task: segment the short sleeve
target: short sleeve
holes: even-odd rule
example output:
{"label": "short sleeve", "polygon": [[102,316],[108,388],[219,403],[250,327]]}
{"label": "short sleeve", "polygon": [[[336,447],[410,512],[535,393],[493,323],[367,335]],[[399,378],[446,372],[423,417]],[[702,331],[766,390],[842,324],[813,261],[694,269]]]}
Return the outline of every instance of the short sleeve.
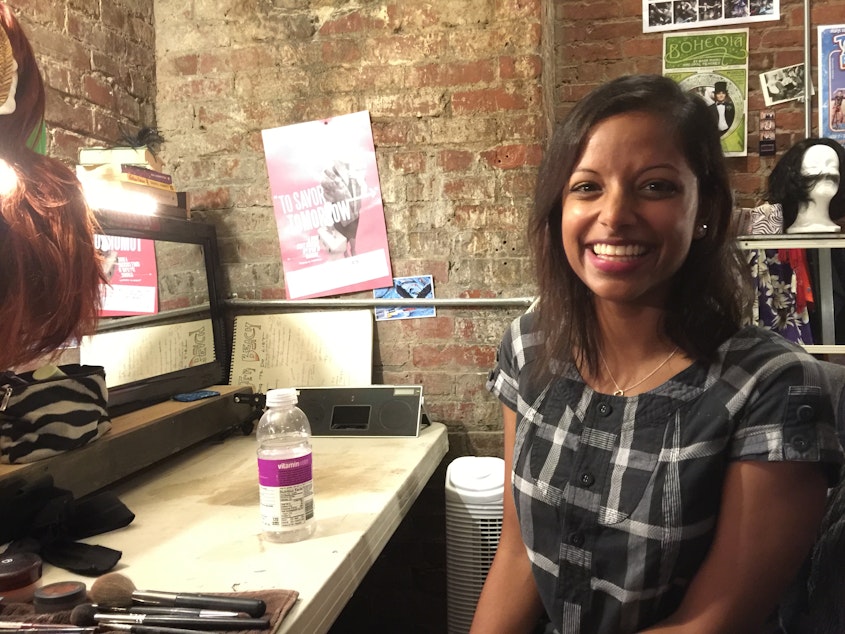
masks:
{"label": "short sleeve", "polygon": [[517,411],[518,388],[520,364],[514,353],[514,338],[519,338],[519,327],[518,320],[514,320],[505,332],[498,348],[496,358],[496,364],[489,374],[486,384],[486,389],[499,399],[502,403],[514,411]]}
{"label": "short sleeve", "polygon": [[732,459],[743,460],[786,461],[816,462],[821,464],[831,485],[836,483],[844,455],[836,431],[836,415],[841,387],[839,375],[829,372],[825,365],[809,356],[799,353],[786,353],[769,359],[750,389],[752,393],[738,420],[731,448]]}

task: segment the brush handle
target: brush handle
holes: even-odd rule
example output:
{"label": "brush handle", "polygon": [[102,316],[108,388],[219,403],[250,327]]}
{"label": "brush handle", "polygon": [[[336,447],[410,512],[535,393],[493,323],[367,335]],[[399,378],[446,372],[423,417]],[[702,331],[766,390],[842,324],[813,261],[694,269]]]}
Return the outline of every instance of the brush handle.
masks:
{"label": "brush handle", "polygon": [[114,623],[132,624],[182,628],[197,630],[215,631],[252,630],[269,629],[270,625],[269,620],[257,618],[221,617],[199,617],[141,614],[113,614],[97,613],[94,618],[100,626],[108,626]]}
{"label": "brush handle", "polygon": [[142,603],[150,603],[175,607],[198,608],[203,609],[226,610],[246,613],[252,617],[262,616],[266,610],[266,606],[264,600],[256,599],[185,593],[173,593],[143,590],[137,590],[132,593],[132,599]]}
{"label": "brush handle", "polygon": [[142,625],[115,623],[104,623],[103,628],[107,630],[130,632],[132,634],[196,634],[196,630],[179,628],[147,626]]}

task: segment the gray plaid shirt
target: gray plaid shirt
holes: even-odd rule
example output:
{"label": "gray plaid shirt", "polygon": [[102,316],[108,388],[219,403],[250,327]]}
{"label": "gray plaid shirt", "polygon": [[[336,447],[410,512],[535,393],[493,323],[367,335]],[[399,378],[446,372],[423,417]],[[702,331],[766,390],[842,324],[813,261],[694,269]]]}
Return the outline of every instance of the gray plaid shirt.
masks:
{"label": "gray plaid shirt", "polygon": [[543,341],[533,328],[533,314],[516,319],[502,340],[497,364],[486,386],[517,415],[513,486],[516,507],[538,589],[550,619],[560,634],[619,634],[638,631],[670,615],[679,605],[686,587],[706,555],[714,533],[726,464],[733,460],[797,460],[823,463],[833,483],[843,454],[835,433],[833,393],[838,398],[842,385],[834,385],[820,362],[779,335],[754,327],[745,328],[721,346],[716,363],[695,363],[655,390],[629,398],[596,393],[584,383],[574,366],[566,365],[560,377],[545,385],[531,377]]}

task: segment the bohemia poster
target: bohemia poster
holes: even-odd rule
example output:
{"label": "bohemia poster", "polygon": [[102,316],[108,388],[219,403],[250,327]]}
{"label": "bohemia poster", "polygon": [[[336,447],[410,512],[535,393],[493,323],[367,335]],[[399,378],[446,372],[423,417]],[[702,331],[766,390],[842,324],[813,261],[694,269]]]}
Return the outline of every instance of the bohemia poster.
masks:
{"label": "bohemia poster", "polygon": [[287,299],[309,298],[367,290],[392,285],[392,278],[385,222],[369,114],[366,110],[341,116],[264,130],[262,134],[281,252]]}

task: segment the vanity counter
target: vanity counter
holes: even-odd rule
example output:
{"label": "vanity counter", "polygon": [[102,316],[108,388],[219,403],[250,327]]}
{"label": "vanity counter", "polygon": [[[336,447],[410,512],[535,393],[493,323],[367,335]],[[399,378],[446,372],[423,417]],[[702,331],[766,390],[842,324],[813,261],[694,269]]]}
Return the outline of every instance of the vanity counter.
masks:
{"label": "vanity counter", "polygon": [[[447,452],[448,444],[445,426],[434,422],[414,438],[313,438],[316,533],[310,539],[289,545],[263,541],[260,530],[255,436],[234,436],[218,443],[198,446],[170,459],[114,487],[116,494],[137,517],[130,526],[85,540],[122,551],[123,555],[115,571],[127,575],[139,589],[173,592],[237,592],[271,589],[298,590],[299,599],[281,624],[278,633],[326,633],[383,548]],[[61,569],[46,565],[43,584],[75,578],[91,586],[92,578],[77,577]]]}

